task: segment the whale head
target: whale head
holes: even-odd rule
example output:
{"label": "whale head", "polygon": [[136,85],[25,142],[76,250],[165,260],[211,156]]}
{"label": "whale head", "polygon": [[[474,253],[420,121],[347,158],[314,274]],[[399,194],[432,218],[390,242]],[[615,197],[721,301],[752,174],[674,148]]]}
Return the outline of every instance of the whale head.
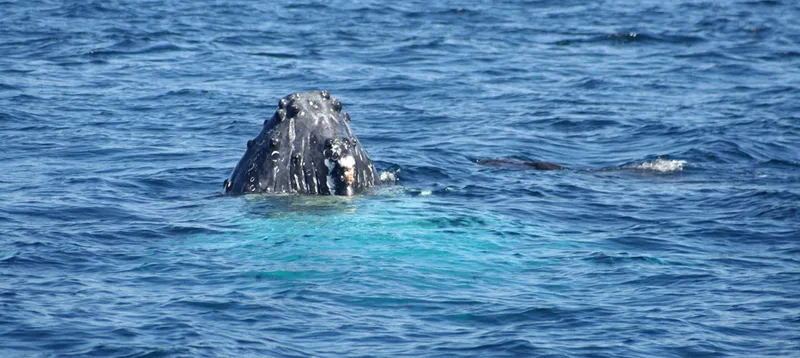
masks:
{"label": "whale head", "polygon": [[351,129],[349,114],[342,111],[342,104],[325,90],[288,95],[280,100],[273,116],[267,120],[258,136],[248,141],[247,149],[224,186],[225,193],[233,194],[252,193],[290,193],[328,195],[352,195],[360,193],[376,185],[378,178],[371,160]]}

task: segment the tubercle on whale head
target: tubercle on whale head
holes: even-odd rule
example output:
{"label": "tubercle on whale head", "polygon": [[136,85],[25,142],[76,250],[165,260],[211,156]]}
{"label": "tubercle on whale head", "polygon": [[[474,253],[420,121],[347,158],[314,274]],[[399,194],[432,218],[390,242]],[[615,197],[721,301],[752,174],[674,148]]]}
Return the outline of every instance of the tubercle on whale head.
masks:
{"label": "tubercle on whale head", "polygon": [[308,114],[315,112],[319,114],[326,111],[338,118],[343,119],[345,123],[349,123],[351,119],[349,114],[342,111],[344,105],[335,97],[331,96],[327,90],[322,90],[303,93],[295,93],[281,98],[278,102],[277,108],[272,117],[265,120],[263,125],[266,127],[280,123],[288,119],[302,117],[308,117]]}

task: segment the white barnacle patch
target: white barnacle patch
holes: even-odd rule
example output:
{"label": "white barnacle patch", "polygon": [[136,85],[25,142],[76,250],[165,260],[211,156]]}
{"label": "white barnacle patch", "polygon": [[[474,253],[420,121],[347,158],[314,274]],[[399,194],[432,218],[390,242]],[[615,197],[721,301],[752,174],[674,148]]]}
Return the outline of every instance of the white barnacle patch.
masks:
{"label": "white barnacle patch", "polygon": [[334,171],[337,165],[344,170],[340,179],[345,185],[345,195],[349,196],[353,194],[352,190],[352,186],[355,181],[355,159],[350,155],[346,156],[342,157],[335,162],[328,159],[325,160],[325,164],[328,169],[327,182],[328,187],[331,194],[335,193],[336,186],[334,174]]}
{"label": "white barnacle patch", "polygon": [[[296,135],[295,125],[295,121],[292,117],[289,121],[289,130],[288,134],[289,140],[292,144],[294,142]],[[301,114],[302,116],[302,111]]]}
{"label": "white barnacle patch", "polygon": [[370,167],[371,170],[369,170],[370,178],[370,183],[374,183],[375,181],[374,175],[375,169],[370,165],[371,169]]}
{"label": "white barnacle patch", "polygon": [[355,160],[352,156],[348,155],[339,159],[338,162],[339,165],[344,168],[353,168],[355,165]]}
{"label": "white barnacle patch", "polygon": [[335,163],[328,159],[325,159],[325,165],[328,169],[328,174],[326,177],[327,181],[326,182],[327,188],[328,186],[328,190],[332,195],[335,191],[334,189],[335,187],[333,174],[335,167]]}
{"label": "white barnacle patch", "polygon": [[275,162],[279,159],[280,155],[279,151],[273,151],[271,155],[273,162]]}

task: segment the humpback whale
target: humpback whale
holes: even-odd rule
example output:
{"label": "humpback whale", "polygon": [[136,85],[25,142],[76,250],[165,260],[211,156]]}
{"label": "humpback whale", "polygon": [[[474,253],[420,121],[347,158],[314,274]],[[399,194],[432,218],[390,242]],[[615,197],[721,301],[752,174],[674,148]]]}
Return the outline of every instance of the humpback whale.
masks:
{"label": "humpback whale", "polygon": [[271,118],[265,121],[261,131],[255,138],[248,141],[246,151],[232,172],[231,177],[224,182],[224,194],[265,193],[290,193],[320,195],[355,195],[377,185],[379,177],[369,156],[350,128],[350,115],[342,110],[342,104],[326,90],[291,94],[280,99],[277,110]]}

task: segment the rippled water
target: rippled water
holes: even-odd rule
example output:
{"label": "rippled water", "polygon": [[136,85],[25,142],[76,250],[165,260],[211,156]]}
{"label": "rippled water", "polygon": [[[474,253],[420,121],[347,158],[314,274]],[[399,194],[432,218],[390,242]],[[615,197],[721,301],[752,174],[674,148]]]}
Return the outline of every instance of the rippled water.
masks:
{"label": "rippled water", "polygon": [[[344,2],[154,1],[7,1],[0,3],[0,261],[0,356],[569,356],[580,357],[725,356],[800,356],[800,4],[794,1],[538,1]],[[329,89],[353,116],[352,126],[380,170],[399,165],[399,184],[364,197],[220,197],[223,182],[282,95],[316,89]],[[545,172],[478,166],[475,159],[549,160],[571,169]]]}

